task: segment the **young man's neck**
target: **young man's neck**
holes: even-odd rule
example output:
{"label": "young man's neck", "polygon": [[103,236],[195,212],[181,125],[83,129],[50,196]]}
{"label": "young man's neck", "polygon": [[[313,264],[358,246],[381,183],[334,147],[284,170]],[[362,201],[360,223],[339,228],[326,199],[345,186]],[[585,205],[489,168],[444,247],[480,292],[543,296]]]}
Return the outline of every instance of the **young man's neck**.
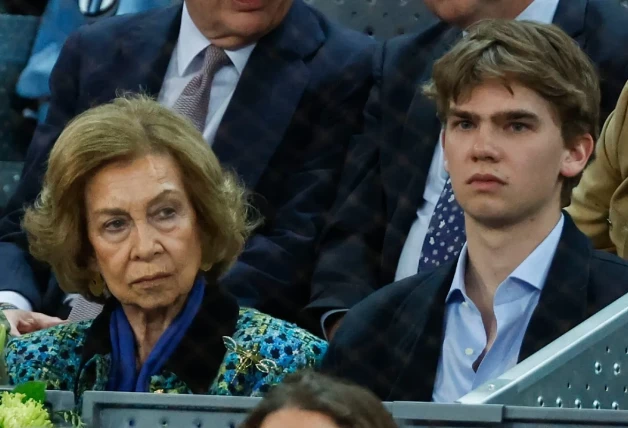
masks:
{"label": "young man's neck", "polygon": [[465,271],[465,283],[467,290],[473,290],[480,293],[491,300],[500,284],[522,263],[551,232],[559,221],[561,216],[561,211],[556,207],[552,207],[538,213],[534,216],[504,227],[497,228],[485,226],[467,215],[465,219],[465,223],[467,238],[467,263]]}

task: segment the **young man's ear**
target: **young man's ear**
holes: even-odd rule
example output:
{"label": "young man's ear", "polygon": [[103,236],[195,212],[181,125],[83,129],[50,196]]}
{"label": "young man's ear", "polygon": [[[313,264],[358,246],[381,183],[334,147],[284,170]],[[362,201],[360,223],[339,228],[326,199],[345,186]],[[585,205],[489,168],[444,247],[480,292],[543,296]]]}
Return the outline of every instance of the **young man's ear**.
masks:
{"label": "young man's ear", "polygon": [[589,133],[576,137],[576,138],[570,148],[566,148],[560,172],[563,177],[572,177],[576,176],[582,172],[586,166],[595,148],[595,142],[593,138]]}

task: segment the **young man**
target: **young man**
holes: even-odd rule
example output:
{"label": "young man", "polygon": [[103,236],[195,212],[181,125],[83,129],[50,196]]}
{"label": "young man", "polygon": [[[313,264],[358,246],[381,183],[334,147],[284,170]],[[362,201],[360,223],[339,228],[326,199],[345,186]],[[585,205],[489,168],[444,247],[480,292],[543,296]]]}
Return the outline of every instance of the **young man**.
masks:
{"label": "young man", "polygon": [[[420,255],[434,236],[428,233],[431,225],[436,223],[435,206],[442,202],[448,207],[455,204],[448,197],[447,174],[443,167],[440,145],[440,126],[434,106],[419,89],[430,78],[434,61],[442,56],[467,27],[483,19],[494,18],[524,20],[555,24],[572,37],[596,65],[601,78],[601,111],[603,117],[613,110],[624,84],[628,79],[628,50],[623,49],[622,42],[628,38],[628,10],[617,1],[597,0],[424,0],[425,4],[440,20],[418,32],[389,39],[377,52],[373,65],[375,84],[365,109],[365,130],[353,139],[331,218],[320,241],[318,259],[312,276],[311,299],[306,312],[315,315],[321,312],[331,316],[325,319],[325,328],[331,334],[345,312],[375,290],[442,262],[444,258],[434,257],[426,261]],[[464,230],[450,234],[454,253],[458,254],[464,241]]]}
{"label": "young man", "polygon": [[443,154],[455,196],[463,210],[437,211],[441,228],[466,227],[467,241],[458,257],[452,254],[444,232],[425,256],[430,257],[444,253],[450,260],[429,272],[409,277],[379,290],[349,312],[332,341],[324,365],[326,371],[370,387],[381,399],[451,402],[502,373],[628,292],[628,264],[615,256],[593,250],[588,239],[577,229],[568,215],[562,211],[591,156],[599,126],[600,91],[596,71],[588,58],[567,35],[555,26],[515,21],[486,21],[470,29],[468,35],[434,65],[433,80],[424,90],[435,101],[443,126]]}

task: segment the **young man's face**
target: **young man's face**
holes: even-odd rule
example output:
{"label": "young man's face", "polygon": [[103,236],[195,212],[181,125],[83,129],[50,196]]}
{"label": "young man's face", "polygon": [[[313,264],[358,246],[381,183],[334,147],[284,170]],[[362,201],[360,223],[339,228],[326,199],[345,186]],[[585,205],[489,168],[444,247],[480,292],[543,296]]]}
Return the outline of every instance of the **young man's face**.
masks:
{"label": "young man's face", "polygon": [[455,196],[467,215],[479,222],[490,227],[503,227],[533,218],[545,210],[560,210],[561,176],[570,177],[579,174],[585,166],[593,147],[592,138],[587,135],[580,138],[572,149],[566,148],[562,137],[560,124],[548,101],[532,90],[515,82],[509,84],[511,92],[501,81],[488,81],[477,86],[465,97],[459,97],[458,102],[449,104],[451,108],[446,122],[443,140],[446,168],[450,175]]}

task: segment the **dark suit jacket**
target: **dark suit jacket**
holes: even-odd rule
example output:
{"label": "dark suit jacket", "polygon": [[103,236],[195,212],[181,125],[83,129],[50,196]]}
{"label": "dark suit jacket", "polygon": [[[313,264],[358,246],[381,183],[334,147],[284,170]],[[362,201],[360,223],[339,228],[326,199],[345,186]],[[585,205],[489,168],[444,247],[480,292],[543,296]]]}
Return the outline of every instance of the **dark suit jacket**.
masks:
{"label": "dark suit jacket", "polygon": [[[323,363],[324,371],[356,382],[370,389],[383,400],[431,401],[432,392],[444,333],[445,300],[455,273],[456,262],[452,262],[429,273],[416,275],[382,288],[349,311],[331,343]],[[608,253],[595,250],[586,236],[580,232],[566,213],[564,228],[537,306],[524,335],[519,361],[528,357],[628,292],[628,262]]]}
{"label": "dark suit jacket", "polygon": [[[332,205],[350,137],[360,129],[362,113],[371,85],[371,62],[375,43],[365,35],[333,25],[318,12],[299,0],[295,0],[281,26],[259,40],[247,64],[215,137],[213,148],[222,164],[235,170],[249,189],[255,192],[254,204],[265,219],[264,225],[249,240],[245,250],[234,267],[222,280],[223,285],[239,297],[242,305],[255,307],[277,316],[289,317],[285,309],[302,307],[309,299],[308,282],[315,245],[322,229],[324,213]],[[39,127],[29,149],[22,178],[0,224],[0,290],[17,290],[30,300],[35,310],[56,314],[58,288],[50,286],[48,270],[32,261],[26,252],[26,239],[19,226],[23,205],[32,202],[39,191],[49,151],[68,120],[92,106],[109,102],[118,91],[145,92],[158,96],[180,29],[181,5],[134,15],[119,16],[83,27],[68,39],[51,76],[51,107],[45,123]]]}
{"label": "dark suit jacket", "polygon": [[[393,281],[399,258],[409,230],[422,203],[427,176],[440,131],[440,124],[436,116],[435,105],[421,94],[420,85],[430,79],[432,65],[456,40],[460,31],[440,22],[415,35],[401,36],[388,41],[376,52],[373,72],[376,81],[365,110],[364,133],[353,140],[340,187],[338,197],[332,211],[333,217],[321,240],[317,265],[313,275],[310,310],[349,308],[378,288]],[[628,36],[628,10],[615,1],[597,0],[561,0],[553,21],[574,38],[598,67],[602,80],[602,108],[605,117],[614,107],[628,76],[628,51],[622,47]]]}

